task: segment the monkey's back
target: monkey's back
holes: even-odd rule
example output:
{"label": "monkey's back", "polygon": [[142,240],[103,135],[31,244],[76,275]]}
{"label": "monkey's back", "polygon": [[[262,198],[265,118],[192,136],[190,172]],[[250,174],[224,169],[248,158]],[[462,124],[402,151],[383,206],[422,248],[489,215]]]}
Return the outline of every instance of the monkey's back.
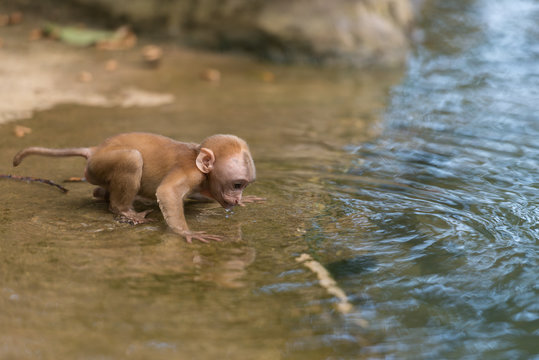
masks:
{"label": "monkey's back", "polygon": [[197,154],[198,144],[179,142],[167,137],[155,134],[145,133],[125,133],[108,138],[100,145],[96,148],[95,153],[97,155],[101,152],[120,150],[136,150],[141,154],[143,162],[141,184],[139,195],[149,198],[155,198],[155,192],[164,177],[173,169],[182,169],[188,172],[195,162]]}

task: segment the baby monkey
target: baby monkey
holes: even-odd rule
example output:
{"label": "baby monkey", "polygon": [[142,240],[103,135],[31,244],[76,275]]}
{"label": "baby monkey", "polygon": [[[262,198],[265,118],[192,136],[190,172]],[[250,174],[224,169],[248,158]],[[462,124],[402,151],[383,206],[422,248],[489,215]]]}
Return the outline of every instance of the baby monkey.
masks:
{"label": "baby monkey", "polygon": [[207,138],[200,144],[179,142],[163,136],[146,133],[124,133],[109,138],[96,147],[80,148],[54,149],[38,147],[29,147],[19,152],[13,159],[13,165],[17,167],[27,155],[37,155],[58,157],[71,156],[80,156],[86,158],[85,178],[89,183],[100,186],[94,190],[94,196],[104,198],[109,201],[109,208],[120,220],[135,224],[149,222],[146,216],[151,210],[136,212],[132,206],[136,197],[156,200],[169,227],[176,233],[182,236],[191,244],[193,238],[207,243],[209,240],[222,241],[222,236],[208,234],[203,231],[189,231],[184,214],[183,202],[188,196],[209,198],[215,200],[226,209],[249,202],[263,201],[257,196],[242,196],[243,190],[256,179],[255,166],[248,147],[245,141],[233,135],[215,135]]}

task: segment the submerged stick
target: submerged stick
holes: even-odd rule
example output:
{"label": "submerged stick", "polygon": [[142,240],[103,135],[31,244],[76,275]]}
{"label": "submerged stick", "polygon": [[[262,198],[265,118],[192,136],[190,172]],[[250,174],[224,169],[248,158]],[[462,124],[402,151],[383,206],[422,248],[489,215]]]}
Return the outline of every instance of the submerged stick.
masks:
{"label": "submerged stick", "polygon": [[68,189],[58,184],[57,184],[50,180],[25,176],[20,176],[8,174],[0,174],[0,178],[10,179],[15,180],[27,182],[37,182],[42,183],[53,186],[57,188],[65,194],[69,191]]}
{"label": "submerged stick", "polygon": [[[336,306],[337,310],[343,314],[347,314],[353,310],[353,305],[348,300],[346,293],[340,288],[335,280],[331,276],[329,272],[322,264],[315,260],[309,255],[305,253],[295,259],[297,262],[302,264],[316,274],[319,280],[320,285],[330,294],[336,297],[339,301]],[[360,319],[356,319],[357,324],[365,328],[368,326],[368,322],[364,319],[358,318]]]}

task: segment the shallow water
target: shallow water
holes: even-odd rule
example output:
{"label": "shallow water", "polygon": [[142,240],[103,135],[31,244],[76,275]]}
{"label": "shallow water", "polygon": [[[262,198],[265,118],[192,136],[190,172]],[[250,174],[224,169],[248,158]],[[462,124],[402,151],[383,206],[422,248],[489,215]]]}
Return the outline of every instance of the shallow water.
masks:
{"label": "shallow water", "polygon": [[[539,129],[537,120],[539,37],[535,19],[539,18],[539,6],[533,0],[440,2],[427,10],[426,36],[404,71],[360,72],[272,66],[234,58],[185,55],[156,71],[150,89],[174,93],[175,103],[157,108],[94,108],[65,104],[20,123],[33,129],[33,133],[19,140],[11,135],[12,125],[0,125],[0,171],[52,179],[58,182],[82,174],[84,160],[29,158],[16,170],[9,168],[12,155],[20,148],[31,145],[62,147],[96,144],[108,135],[125,131],[150,131],[195,142],[212,133],[230,132],[248,139],[257,165],[258,179],[246,192],[267,197],[269,201],[228,212],[214,205],[192,204],[186,213],[191,227],[227,236],[225,243],[189,245],[168,232],[157,209],[150,216],[157,222],[135,227],[114,222],[105,205],[91,198],[91,187],[84,183],[65,184],[71,190],[66,196],[49,186],[2,180],[0,228],[0,358],[163,359],[305,359],[390,357],[399,358],[532,358],[538,355],[537,254]],[[337,299],[321,287],[315,275],[295,260],[305,252],[326,266],[354,307],[348,315],[336,311]],[[218,67],[224,75],[219,85],[201,81],[196,74],[208,67]],[[275,81],[263,81],[264,72],[275,74]]]}

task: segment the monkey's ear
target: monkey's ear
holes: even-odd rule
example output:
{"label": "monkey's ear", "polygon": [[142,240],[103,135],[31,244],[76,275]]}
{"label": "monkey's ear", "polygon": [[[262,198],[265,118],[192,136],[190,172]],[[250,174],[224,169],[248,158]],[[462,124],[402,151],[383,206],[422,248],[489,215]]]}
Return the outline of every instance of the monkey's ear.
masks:
{"label": "monkey's ear", "polygon": [[215,161],[215,157],[213,151],[207,148],[201,148],[199,153],[196,159],[196,165],[199,170],[203,173],[208,173],[213,169],[213,165]]}

